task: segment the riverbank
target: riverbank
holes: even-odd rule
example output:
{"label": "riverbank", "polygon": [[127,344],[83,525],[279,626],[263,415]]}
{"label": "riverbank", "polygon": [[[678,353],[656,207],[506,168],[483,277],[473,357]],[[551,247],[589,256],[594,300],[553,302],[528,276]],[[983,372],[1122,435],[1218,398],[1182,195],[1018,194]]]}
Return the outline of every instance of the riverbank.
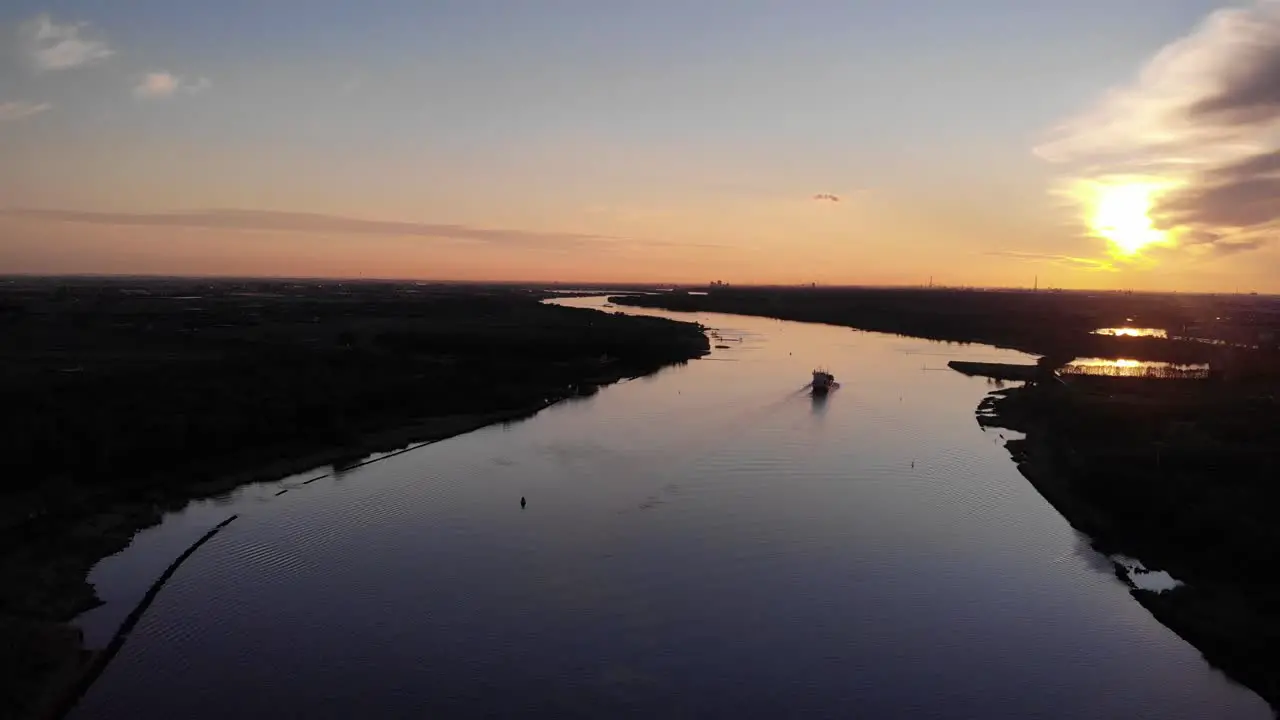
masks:
{"label": "riverbank", "polygon": [[[62,705],[65,693],[90,666],[97,651],[86,648],[78,631],[71,625],[59,622],[21,619],[24,609],[28,615],[36,608],[70,618],[100,603],[85,579],[97,561],[125,549],[135,534],[161,522],[165,512],[180,512],[182,507],[171,507],[160,513],[152,503],[120,502],[112,506],[110,513],[85,518],[77,525],[60,529],[64,534],[78,538],[73,546],[47,548],[19,559],[10,557],[2,573],[14,594],[6,599],[11,606],[18,606],[18,617],[0,617],[0,654],[4,659],[6,693],[0,706],[35,709],[29,716],[39,718],[53,717],[45,709]],[[274,482],[293,475],[313,474],[301,485],[492,425],[516,422],[526,419],[567,398],[558,398],[536,406],[486,414],[443,417],[366,437],[356,444],[277,461],[266,466],[183,488],[184,503],[225,495],[247,484]],[[276,494],[283,495],[302,486],[285,486]],[[603,386],[625,378],[596,379]],[[45,572],[50,565],[60,566],[61,572]],[[33,696],[22,689],[39,689]],[[373,459],[352,461],[376,454]]]}
{"label": "riverbank", "polygon": [[[746,707],[784,715],[800,702],[811,715],[1020,716],[1258,718],[1264,703],[1210,669],[1112,583],[1098,582],[1085,557],[1063,556],[1082,541],[1046,507],[1016,518],[1037,500],[987,434],[968,424],[984,384],[947,372],[920,372],[920,355],[939,351],[928,342],[738,316],[703,323],[733,329],[734,350],[603,391],[595,400],[573,400],[509,428],[498,427],[301,487],[311,474],[237,492],[227,503],[201,502],[98,568],[92,577],[112,605],[78,621],[95,646],[187,542],[235,512],[241,516],[176,575],[73,717],[269,717],[282,706],[301,714],[491,716],[529,714],[742,716]],[[809,370],[802,348],[837,365],[852,357],[857,377],[826,403],[813,403],[797,389],[796,374]],[[958,358],[992,361],[1015,354],[975,347],[954,349]],[[706,648],[671,662],[673,646]]]}
{"label": "riverbank", "polygon": [[490,425],[524,419],[554,403],[706,354],[710,343],[697,325],[652,318],[636,318],[543,304],[546,294],[517,288],[435,288],[342,284],[298,287],[285,283],[136,283],[30,284],[0,297],[7,336],[0,394],[6,405],[3,511],[0,526],[6,542],[0,557],[0,716],[21,717],[84,660],[84,649],[67,621],[99,603],[85,577],[98,560],[126,548],[135,533],[195,499],[217,497],[247,483],[271,481],[331,464],[338,472],[371,455],[440,440]]}
{"label": "riverbank", "polygon": [[[85,579],[99,560],[126,549],[134,534],[160,523],[168,512],[180,512],[182,507],[173,507],[160,514],[152,504],[123,502],[113,505],[110,513],[84,519],[79,526],[62,528],[63,533],[78,538],[73,547],[55,547],[5,566],[4,575],[20,593],[13,600],[56,610],[59,615],[74,616],[100,603]],[[87,648],[78,630],[68,623],[24,619],[20,617],[0,617],[0,655],[7,679],[0,705],[33,718],[56,718],[55,709],[75,700],[66,696],[92,667],[100,650]],[[359,443],[295,458],[286,458],[251,471],[232,474],[209,482],[187,487],[184,503],[226,495],[244,485],[275,482],[294,475],[307,474],[312,476],[298,485],[281,485],[280,496],[338,472],[344,472],[489,426],[522,421],[572,396],[566,396],[534,406],[494,413],[436,418],[410,427],[393,429],[362,439]],[[12,574],[40,573],[50,562],[61,563],[62,572],[44,574],[39,578],[14,578]],[[600,387],[626,378],[598,378],[578,394],[594,393]]]}
{"label": "riverbank", "polygon": [[[1219,362],[1230,353],[1231,342],[1258,342],[1258,338],[1275,337],[1280,327],[1280,303],[1272,298],[1090,292],[1035,292],[1015,290],[967,290],[904,288],[809,288],[797,287],[730,288],[716,287],[704,293],[670,292],[609,298],[612,303],[677,311],[729,313],[850,327],[856,329],[958,343],[978,343],[1044,356],[1064,363],[1076,357],[1113,357],[1184,364]],[[1169,337],[1097,334],[1103,328],[1134,327],[1158,328]],[[1200,340],[1176,339],[1183,332],[1195,334]]]}
{"label": "riverbank", "polygon": [[[1224,425],[1223,408],[1247,404],[1244,396],[1226,404],[1210,399],[1236,393],[1254,395],[1249,390],[1201,386],[1162,391],[1154,398],[1150,382],[1091,379],[1092,386],[1030,385],[993,392],[979,408],[979,423],[1022,432],[1026,438],[1008,441],[1007,448],[1022,474],[1071,525],[1089,536],[1099,553],[1137,558],[1147,567],[1165,570],[1183,584],[1156,593],[1137,587],[1117,562],[1117,576],[1129,583],[1131,594],[1161,622],[1199,650],[1210,664],[1254,691],[1280,712],[1280,662],[1273,653],[1280,639],[1280,583],[1268,575],[1280,548],[1272,520],[1276,491],[1271,487],[1279,451],[1274,437],[1243,438]],[[1252,419],[1267,433],[1274,433],[1280,418],[1273,403],[1266,408],[1255,406]],[[1224,444],[1224,432],[1234,437],[1234,443]]]}
{"label": "riverbank", "polygon": [[[1020,471],[1071,524],[1088,535],[1103,554],[1122,554],[1168,572],[1184,585],[1160,594],[1132,588],[1136,600],[1200,651],[1209,661],[1280,709],[1280,663],[1268,649],[1280,646],[1280,583],[1266,573],[1280,558],[1280,530],[1273,517],[1280,490],[1271,479],[1280,475],[1280,358],[1272,347],[1250,346],[1250,342],[1274,342],[1280,317],[1275,298],[1111,293],[1063,293],[845,288],[712,288],[705,295],[677,292],[610,299],[615,303],[680,311],[735,313],[835,325],[950,342],[975,342],[1041,355],[1036,367],[962,364],[959,371],[1009,381],[1044,381],[994,394],[979,409],[979,422],[1025,432],[1026,438],[1008,444]],[[1213,369],[1207,380],[1075,376],[1058,380],[1049,371],[1082,356],[1176,363],[1208,363]],[[1096,333],[1103,328],[1134,327],[1158,328],[1171,338],[1192,327],[1202,335],[1198,341]]]}
{"label": "riverbank", "polygon": [[1041,373],[1041,369],[1036,365],[1027,364],[1023,365],[1003,363],[995,363],[956,361],[949,361],[948,367],[960,373],[974,377],[985,377],[1004,382],[1025,382],[1034,381]]}

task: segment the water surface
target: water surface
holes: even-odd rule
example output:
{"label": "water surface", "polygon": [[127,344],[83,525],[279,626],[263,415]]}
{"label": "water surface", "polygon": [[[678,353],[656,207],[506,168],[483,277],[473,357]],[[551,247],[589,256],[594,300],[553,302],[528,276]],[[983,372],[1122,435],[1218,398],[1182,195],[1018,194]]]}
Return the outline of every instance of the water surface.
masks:
{"label": "water surface", "polygon": [[1121,337],[1150,337],[1166,339],[1168,338],[1167,330],[1160,328],[1117,327],[1115,328],[1103,328],[1093,331],[1093,334]]}
{"label": "water surface", "polygon": [[1117,377],[1178,378],[1196,379],[1207,377],[1210,371],[1210,365],[1206,363],[1183,364],[1160,361],[1144,361],[1121,358],[1077,358],[1058,370],[1060,373],[1070,375],[1093,375]]}
{"label": "water surface", "polygon": [[[1134,601],[1111,568],[1018,474],[1001,444],[1008,432],[979,428],[973,414],[989,384],[945,370],[948,359],[1027,362],[1020,353],[923,341],[768,319],[627,309],[699,321],[738,341],[706,358],[551,408],[527,422],[485,429],[303,485],[304,475],[277,486],[251,486],[219,503],[200,503],[140,536],[129,550],[102,563],[91,576],[108,604],[82,619],[91,639],[103,640],[166,564],[203,531],[234,511],[242,516],[189,560],[162,593],[116,660],[76,712],[77,718],[475,717],[1270,718],[1261,699],[1228,681]],[[816,364],[829,367],[843,386],[825,399],[812,399],[802,388]],[[600,307],[604,298],[572,298],[562,304]]]}

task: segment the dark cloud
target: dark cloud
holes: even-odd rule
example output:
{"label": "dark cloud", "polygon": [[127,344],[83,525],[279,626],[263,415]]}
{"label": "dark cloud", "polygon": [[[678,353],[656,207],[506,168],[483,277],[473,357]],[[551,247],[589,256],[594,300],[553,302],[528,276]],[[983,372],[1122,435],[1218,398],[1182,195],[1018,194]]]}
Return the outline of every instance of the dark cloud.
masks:
{"label": "dark cloud", "polygon": [[1236,228],[1260,226],[1280,219],[1280,178],[1264,177],[1245,177],[1231,182],[1219,184],[1195,184],[1172,192],[1158,200],[1151,212],[1153,223],[1158,229],[1195,228]]}
{"label": "dark cloud", "polygon": [[1280,174],[1280,150],[1274,150],[1251,156],[1239,161],[1227,164],[1214,168],[1206,173],[1207,179],[1217,182],[1230,182],[1257,176]]}
{"label": "dark cloud", "polygon": [[1184,246],[1214,246],[1223,243],[1223,236],[1218,233],[1203,229],[1196,229],[1184,232],[1181,236],[1180,240]]}
{"label": "dark cloud", "polygon": [[1228,255],[1246,251],[1256,250],[1264,246],[1271,238],[1257,238],[1249,239],[1233,238],[1214,243],[1211,247],[1215,255]]}
{"label": "dark cloud", "polygon": [[1182,247],[1193,249],[1217,256],[1228,255],[1251,250],[1255,250],[1265,245],[1270,236],[1276,232],[1278,228],[1272,227],[1255,232],[1252,236],[1242,236],[1238,234],[1225,234],[1203,229],[1189,229],[1181,233],[1179,237]]}
{"label": "dark cloud", "polygon": [[1206,96],[1191,104],[1188,111],[1193,119],[1232,125],[1249,125],[1274,120],[1280,113],[1280,22],[1276,21],[1276,8],[1260,5],[1255,18],[1241,19],[1233,25],[1231,53],[1219,69],[1219,85]]}

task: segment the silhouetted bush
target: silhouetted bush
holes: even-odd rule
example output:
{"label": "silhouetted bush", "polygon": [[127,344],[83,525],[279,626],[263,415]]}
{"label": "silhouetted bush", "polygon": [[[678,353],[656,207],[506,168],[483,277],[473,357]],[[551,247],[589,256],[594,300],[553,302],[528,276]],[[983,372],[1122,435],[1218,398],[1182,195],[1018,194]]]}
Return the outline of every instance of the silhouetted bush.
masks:
{"label": "silhouetted bush", "polygon": [[413,294],[393,285],[289,288],[260,282],[252,293],[234,285],[188,287],[146,295],[126,294],[120,286],[23,287],[4,301],[11,310],[0,385],[0,432],[7,442],[0,464],[4,493],[38,493],[55,479],[106,490],[179,483],[190,477],[209,477],[297,453],[344,445],[364,434],[436,416],[512,410],[570,394],[569,386],[600,375],[607,359],[609,371],[646,372],[705,352],[707,340],[695,326],[653,318],[636,318],[541,304],[538,295],[514,289],[437,288]]}

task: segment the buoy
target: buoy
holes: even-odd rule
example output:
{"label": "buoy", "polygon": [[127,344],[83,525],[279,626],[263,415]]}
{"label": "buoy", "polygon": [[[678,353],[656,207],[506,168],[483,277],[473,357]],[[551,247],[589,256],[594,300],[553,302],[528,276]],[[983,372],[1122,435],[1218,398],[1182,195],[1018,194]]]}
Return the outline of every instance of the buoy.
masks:
{"label": "buoy", "polygon": [[525,497],[522,496],[520,502],[521,507],[524,508],[526,505],[526,501]]}

